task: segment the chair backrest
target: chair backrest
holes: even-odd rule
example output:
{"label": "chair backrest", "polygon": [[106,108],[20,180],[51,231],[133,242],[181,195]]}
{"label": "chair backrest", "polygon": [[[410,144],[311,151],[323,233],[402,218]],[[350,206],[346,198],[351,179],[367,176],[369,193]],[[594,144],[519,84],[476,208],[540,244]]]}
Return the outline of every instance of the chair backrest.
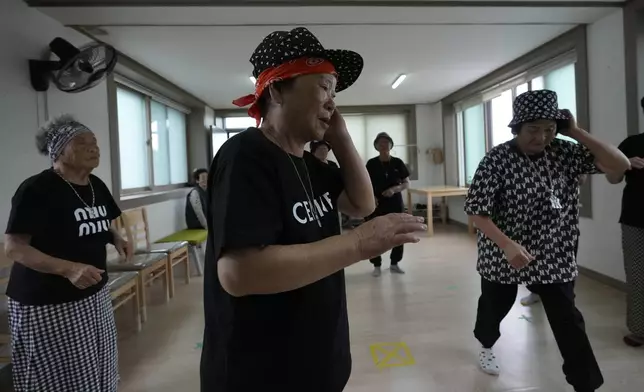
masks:
{"label": "chair backrest", "polygon": [[120,221],[123,226],[127,239],[135,250],[140,251],[149,251],[150,247],[149,230],[147,218],[147,213],[145,208],[142,207],[125,211],[121,215]]}
{"label": "chair backrest", "polygon": [[[106,247],[107,255],[106,260],[109,262],[121,261],[122,257],[118,252],[115,247],[111,244],[107,244]],[[113,221],[112,225],[112,229],[113,229],[122,236],[126,238],[125,230],[121,221],[120,217]]]}

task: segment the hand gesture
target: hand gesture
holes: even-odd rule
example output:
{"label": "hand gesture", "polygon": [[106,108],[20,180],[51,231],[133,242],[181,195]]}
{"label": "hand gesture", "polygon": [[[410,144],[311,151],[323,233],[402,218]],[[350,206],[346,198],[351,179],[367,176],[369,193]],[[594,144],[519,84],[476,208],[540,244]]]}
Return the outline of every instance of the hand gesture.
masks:
{"label": "hand gesture", "polygon": [[572,131],[576,130],[578,127],[576,120],[570,111],[570,110],[566,109],[562,109],[562,112],[570,118],[567,122],[567,127],[563,129],[558,129],[558,133],[559,132],[564,135],[567,135]]}
{"label": "hand gesture", "polygon": [[644,169],[644,158],[640,157],[633,157],[629,159],[629,160],[631,164],[631,169]]}
{"label": "hand gesture", "polygon": [[388,197],[392,197],[395,193],[393,188],[387,188],[382,194],[383,196]]}
{"label": "hand gesture", "polygon": [[[324,140],[327,141],[333,148],[333,144],[338,142],[342,142],[341,136],[348,136],[348,132],[346,126],[345,120],[337,108],[336,108],[330,118],[329,123],[329,127],[325,133]],[[349,141],[351,140],[349,135]]]}
{"label": "hand gesture", "polygon": [[75,286],[80,289],[85,289],[101,282],[102,278],[101,274],[106,271],[97,268],[93,266],[81,263],[71,262],[68,270],[64,276]]}
{"label": "hand gesture", "polygon": [[503,248],[506,258],[513,268],[517,269],[521,269],[528,265],[534,258],[524,247],[513,241],[507,245]]}
{"label": "hand gesture", "polygon": [[133,253],[133,251],[130,247],[128,242],[123,239],[120,235],[114,234],[114,246],[121,257],[126,261],[130,261]]}
{"label": "hand gesture", "polygon": [[427,226],[423,224],[424,218],[401,213],[396,213],[378,217],[364,223],[350,233],[355,236],[356,244],[362,260],[373,258],[397,246],[407,243],[417,243],[419,239],[416,233],[427,230]]}

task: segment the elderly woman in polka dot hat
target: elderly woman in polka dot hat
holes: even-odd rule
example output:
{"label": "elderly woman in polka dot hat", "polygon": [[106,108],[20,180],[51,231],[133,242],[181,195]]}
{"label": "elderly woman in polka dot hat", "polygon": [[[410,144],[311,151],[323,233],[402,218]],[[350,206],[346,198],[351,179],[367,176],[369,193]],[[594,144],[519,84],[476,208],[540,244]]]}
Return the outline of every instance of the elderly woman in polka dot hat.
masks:
{"label": "elderly woman in polka dot hat", "polygon": [[[563,371],[569,384],[578,392],[593,392],[603,384],[603,378],[586,333],[583,316],[575,305],[574,283],[577,276],[576,245],[579,233],[578,226],[579,178],[583,174],[607,173],[622,174],[631,167],[628,159],[615,147],[600,141],[579,127],[569,111],[559,109],[555,92],[547,90],[525,92],[516,98],[513,106],[514,117],[510,125],[515,138],[494,148],[482,159],[472,181],[465,204],[465,212],[471,216],[478,230],[478,271],[481,276],[481,291],[474,334],[481,344],[479,363],[481,371],[498,376],[500,368],[492,348],[500,336],[500,324],[515,303],[518,284],[525,284],[535,293],[539,295],[563,359]],[[558,132],[578,141],[575,143],[555,138]]]}
{"label": "elderly woman in polka dot hat", "polygon": [[[361,56],[350,50],[326,50],[311,32],[302,27],[288,31],[277,31],[267,35],[250,58],[257,81],[254,93],[234,101],[239,106],[250,106],[248,114],[257,120],[257,125],[231,138],[221,147],[211,166],[208,184],[209,202],[209,235],[204,286],[205,330],[201,366],[201,391],[240,392],[267,390],[285,392],[341,392],[344,388],[352,371],[345,286],[343,268],[402,244],[419,241],[414,232],[425,228],[421,220],[406,214],[394,214],[377,218],[348,233],[340,234],[339,211],[358,218],[371,214],[375,206],[369,175],[351,140],[344,121],[334,103],[335,95],[352,85],[361,73],[363,62]],[[334,168],[305,151],[305,145],[313,140],[325,140],[332,146],[340,168]]]}

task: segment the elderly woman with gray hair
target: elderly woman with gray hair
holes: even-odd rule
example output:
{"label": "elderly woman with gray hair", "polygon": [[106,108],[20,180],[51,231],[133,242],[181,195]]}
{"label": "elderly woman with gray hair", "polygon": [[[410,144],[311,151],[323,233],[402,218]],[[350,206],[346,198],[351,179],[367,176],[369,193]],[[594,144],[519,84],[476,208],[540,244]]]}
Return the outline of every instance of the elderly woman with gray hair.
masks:
{"label": "elderly woman with gray hair", "polygon": [[106,245],[111,242],[121,254],[126,254],[127,244],[111,227],[111,222],[121,214],[107,186],[91,172],[98,166],[100,154],[95,136],[91,130],[68,115],[64,115],[45,125],[36,137],[38,151],[50,157],[52,167],[25,180],[14,195],[5,237],[5,252],[14,262],[7,290],[11,336],[14,389],[18,392],[37,391],[89,391],[112,392],[117,390],[118,378],[116,331],[107,283],[106,264]]}

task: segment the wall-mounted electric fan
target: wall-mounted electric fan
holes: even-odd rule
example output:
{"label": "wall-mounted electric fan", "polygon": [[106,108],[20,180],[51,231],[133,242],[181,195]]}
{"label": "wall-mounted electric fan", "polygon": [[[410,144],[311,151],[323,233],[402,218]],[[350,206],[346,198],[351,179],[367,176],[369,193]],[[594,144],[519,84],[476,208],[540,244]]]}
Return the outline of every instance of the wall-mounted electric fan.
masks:
{"label": "wall-mounted electric fan", "polygon": [[61,38],[55,38],[49,45],[51,52],[57,56],[60,60],[29,60],[29,68],[32,87],[37,91],[47,91],[51,80],[62,92],[75,93],[85,91],[102,82],[113,70],[117,62],[117,52],[113,47],[102,43],[93,43],[77,48],[70,43]]}

